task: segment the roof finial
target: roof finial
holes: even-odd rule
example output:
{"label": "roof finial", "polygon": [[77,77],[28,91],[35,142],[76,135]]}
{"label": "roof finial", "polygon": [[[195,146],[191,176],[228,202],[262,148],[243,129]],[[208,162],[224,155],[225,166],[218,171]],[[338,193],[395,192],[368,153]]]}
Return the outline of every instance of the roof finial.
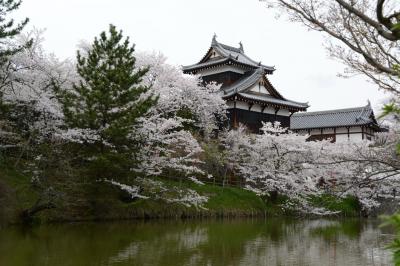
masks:
{"label": "roof finial", "polygon": [[369,99],[367,101],[367,106],[369,106],[370,108],[371,104],[371,103]]}
{"label": "roof finial", "polygon": [[242,42],[240,40],[239,45],[239,49],[240,49],[243,54],[244,52],[244,50]]}
{"label": "roof finial", "polygon": [[212,45],[218,44],[217,43],[217,39],[216,41],[217,36],[215,32],[212,39]]}

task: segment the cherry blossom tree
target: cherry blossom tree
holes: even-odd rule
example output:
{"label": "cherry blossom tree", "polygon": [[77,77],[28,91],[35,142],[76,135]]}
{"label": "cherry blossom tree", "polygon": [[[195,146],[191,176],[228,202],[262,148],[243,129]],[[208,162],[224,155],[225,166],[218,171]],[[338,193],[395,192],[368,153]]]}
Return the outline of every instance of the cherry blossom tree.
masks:
{"label": "cherry blossom tree", "polygon": [[137,53],[138,65],[149,67],[149,71],[144,79],[145,84],[151,85],[151,93],[159,96],[158,102],[150,111],[149,115],[142,118],[143,125],[139,129],[141,137],[145,140],[145,145],[142,150],[141,162],[137,170],[152,175],[161,174],[163,170],[171,169],[180,171],[187,175],[196,174],[205,174],[200,168],[199,155],[202,151],[198,140],[201,135],[206,139],[218,129],[221,123],[225,119],[226,107],[225,102],[217,92],[220,87],[213,84],[203,85],[198,77],[183,75],[180,69],[165,63],[166,59],[162,54]]}
{"label": "cherry blossom tree", "polygon": [[58,127],[62,124],[63,116],[61,106],[56,97],[52,87],[54,83],[65,86],[71,86],[72,82],[78,79],[72,62],[68,60],[61,61],[52,54],[49,54],[44,51],[42,44],[44,40],[42,30],[35,29],[25,34],[20,34],[12,45],[19,47],[31,39],[32,45],[23,49],[18,53],[11,57],[10,61],[14,67],[8,74],[8,86],[4,88],[4,100],[8,103],[18,106],[28,106],[31,111],[37,114],[36,118],[26,122],[31,124],[29,126],[31,131],[36,130],[38,134],[42,137],[56,131]]}
{"label": "cherry blossom tree", "polygon": [[270,196],[277,193],[286,196],[293,205],[287,207],[293,207],[308,213],[321,214],[327,214],[326,210],[315,208],[309,203],[309,198],[325,194],[331,195],[338,199],[350,196],[357,198],[366,214],[377,207],[386,200],[400,198],[396,188],[400,183],[400,169],[395,147],[398,142],[398,131],[393,131],[378,134],[374,142],[366,141],[358,143],[332,143],[328,140],[318,141],[307,141],[308,135],[299,135],[281,127],[277,124],[265,123],[262,129],[263,134],[259,135],[248,134],[244,128],[227,132],[223,138],[229,164],[231,169],[246,181],[246,187],[260,195]]}
{"label": "cherry blossom tree", "polygon": [[379,133],[373,142],[368,142],[341,144],[332,144],[324,148],[314,162],[314,170],[322,178],[321,183],[325,186],[321,188],[339,197],[343,197],[349,195],[357,197],[365,211],[367,212],[379,206],[381,202],[390,199],[399,199],[397,188],[400,184],[400,167],[397,154],[395,150],[397,144],[399,140],[399,135],[397,131],[391,131],[386,133]]}
{"label": "cherry blossom tree", "polygon": [[[46,177],[46,170],[55,160],[58,149],[53,139],[56,133],[61,131],[60,127],[63,123],[61,108],[51,88],[53,83],[66,84],[73,80],[74,75],[73,64],[68,61],[60,61],[53,55],[46,53],[42,46],[42,31],[34,30],[26,34],[20,34],[7,44],[11,49],[20,51],[9,56],[7,69],[1,68],[3,78],[2,95],[3,106],[7,109],[5,118],[0,121],[0,144],[1,152],[8,166],[20,170],[25,174],[31,175],[31,188],[37,192],[37,200],[33,205],[22,211],[21,216],[24,220],[29,220],[38,212],[55,207],[54,200],[60,195]],[[25,45],[29,41],[29,46]]]}
{"label": "cherry blossom tree", "polygon": [[[30,32],[16,36],[8,45],[13,49],[19,49],[19,52],[14,54],[9,57],[9,64],[13,67],[8,69],[5,84],[2,88],[2,96],[3,108],[7,109],[5,118],[0,121],[0,131],[1,151],[8,159],[9,155],[13,158],[13,164],[17,166],[21,158],[28,153],[35,154],[39,152],[37,144],[42,143],[48,143],[60,129],[59,126],[62,125],[62,115],[60,106],[51,88],[54,82],[61,84],[70,82],[74,76],[73,65],[69,60],[62,61],[58,60],[55,56],[47,53],[43,49],[42,44],[43,40],[42,35],[42,31],[34,29]],[[32,44],[28,46],[24,46],[28,42]]]}
{"label": "cherry blossom tree", "polygon": [[231,166],[237,173],[245,179],[246,187],[260,195],[266,195],[271,196],[271,193],[284,195],[293,201],[297,201],[298,205],[305,205],[307,196],[318,194],[317,181],[318,179],[310,169],[310,164],[317,155],[319,149],[330,142],[326,141],[320,142],[306,142],[307,136],[303,136],[292,132],[285,128],[280,127],[279,123],[265,123],[261,129],[264,134],[258,135],[247,134],[243,127],[237,130],[228,132],[224,140]]}

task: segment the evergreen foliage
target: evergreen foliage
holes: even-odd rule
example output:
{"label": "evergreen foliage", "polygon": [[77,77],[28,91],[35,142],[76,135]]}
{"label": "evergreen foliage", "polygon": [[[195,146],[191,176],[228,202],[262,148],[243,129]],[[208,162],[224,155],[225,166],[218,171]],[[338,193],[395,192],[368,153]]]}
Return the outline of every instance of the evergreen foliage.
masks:
{"label": "evergreen foliage", "polygon": [[85,157],[91,160],[90,164],[91,173],[97,178],[118,178],[125,175],[134,165],[136,152],[140,143],[134,133],[134,127],[138,119],[147,113],[158,99],[149,93],[150,86],[141,85],[142,77],[148,72],[147,68],[138,69],[135,65],[134,46],[130,44],[129,38],[123,39],[122,31],[117,31],[114,25],[110,25],[109,34],[102,32],[99,38],[95,38],[93,45],[85,55],[78,51],[77,58],[77,71],[81,79],[78,84],[74,84],[72,90],[65,90],[60,93],[66,125],[71,129],[79,130],[86,136],[84,142],[86,149]]}
{"label": "evergreen foliage", "polygon": [[393,254],[393,259],[394,265],[399,266],[400,264],[400,214],[394,214],[394,215],[386,217],[384,217],[385,221],[382,226],[389,226],[387,225],[393,226],[396,231],[396,237],[388,247],[392,250]]}

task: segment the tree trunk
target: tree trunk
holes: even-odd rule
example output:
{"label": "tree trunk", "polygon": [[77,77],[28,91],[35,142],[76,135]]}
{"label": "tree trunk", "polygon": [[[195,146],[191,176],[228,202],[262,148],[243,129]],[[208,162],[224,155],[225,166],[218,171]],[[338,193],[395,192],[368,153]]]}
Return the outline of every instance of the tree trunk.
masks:
{"label": "tree trunk", "polygon": [[46,203],[44,204],[36,204],[32,207],[28,209],[22,211],[20,215],[21,219],[23,223],[32,223],[34,216],[38,213],[45,210],[54,209],[56,206],[52,203]]}

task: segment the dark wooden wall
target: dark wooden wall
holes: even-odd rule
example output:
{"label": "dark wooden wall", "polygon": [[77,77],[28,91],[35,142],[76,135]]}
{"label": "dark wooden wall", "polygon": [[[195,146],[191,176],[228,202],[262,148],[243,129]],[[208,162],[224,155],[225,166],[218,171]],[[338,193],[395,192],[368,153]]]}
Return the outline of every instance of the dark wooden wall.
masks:
{"label": "dark wooden wall", "polygon": [[271,114],[262,113],[239,109],[228,109],[228,116],[230,124],[230,127],[235,127],[239,125],[239,123],[246,125],[249,129],[251,131],[255,133],[260,133],[260,129],[262,126],[262,122],[273,122],[277,121],[281,122],[282,127],[290,127],[290,119],[289,117]]}
{"label": "dark wooden wall", "polygon": [[244,75],[242,74],[236,73],[234,72],[229,71],[225,72],[202,77],[203,81],[203,82],[208,83],[214,81],[218,83],[219,84],[223,84],[223,86],[228,86],[232,84],[238,80]]}

